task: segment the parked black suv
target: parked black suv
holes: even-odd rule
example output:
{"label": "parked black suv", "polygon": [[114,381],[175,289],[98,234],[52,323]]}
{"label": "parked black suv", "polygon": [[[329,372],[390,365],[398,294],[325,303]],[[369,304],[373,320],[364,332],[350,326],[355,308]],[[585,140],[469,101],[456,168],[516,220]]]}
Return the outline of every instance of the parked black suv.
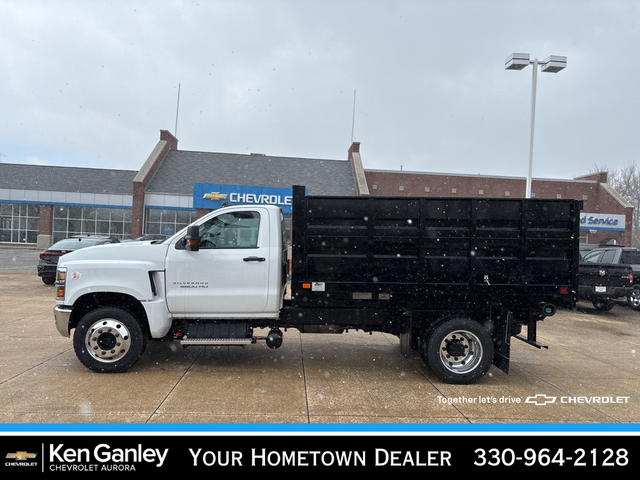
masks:
{"label": "parked black suv", "polygon": [[64,240],[57,242],[40,254],[40,256],[37,268],[38,274],[42,279],[45,284],[53,284],[55,281],[57,265],[60,257],[65,254],[78,249],[96,245],[111,243],[118,243],[121,241],[114,237],[99,235],[76,235]]}

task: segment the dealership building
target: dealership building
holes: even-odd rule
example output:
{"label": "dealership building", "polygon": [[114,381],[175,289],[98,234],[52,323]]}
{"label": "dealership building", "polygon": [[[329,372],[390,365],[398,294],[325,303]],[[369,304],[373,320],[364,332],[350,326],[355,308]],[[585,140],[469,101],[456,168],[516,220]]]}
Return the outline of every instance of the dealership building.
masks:
{"label": "dealership building", "polygon": [[[287,219],[291,212],[291,186],[304,184],[309,195],[471,197],[524,198],[526,180],[522,178],[365,169],[359,143],[355,142],[347,150],[345,159],[322,159],[283,157],[263,154],[237,154],[178,150],[178,138],[162,129],[159,139],[139,171],[0,163],[0,245],[36,245],[43,249],[56,241],[77,234],[108,234],[122,239],[135,238],[145,234],[172,234],[206,213],[227,204],[266,203],[280,205]],[[568,180],[532,179],[532,198],[570,198],[584,201],[581,221],[581,242],[586,243],[617,243],[631,246],[633,207],[608,184],[606,172]]]}

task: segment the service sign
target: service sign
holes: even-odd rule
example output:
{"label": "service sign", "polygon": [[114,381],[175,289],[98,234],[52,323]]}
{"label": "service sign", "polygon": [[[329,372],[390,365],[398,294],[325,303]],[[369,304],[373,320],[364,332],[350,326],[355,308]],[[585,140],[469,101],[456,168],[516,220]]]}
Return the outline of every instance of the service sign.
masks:
{"label": "service sign", "polygon": [[625,215],[591,213],[582,213],[580,220],[580,228],[590,230],[602,230],[625,231]]}
{"label": "service sign", "polygon": [[284,213],[291,213],[292,207],[292,188],[261,187],[221,184],[214,184],[194,183],[194,208],[209,209],[216,209],[223,206],[246,205],[275,205],[280,207]]}

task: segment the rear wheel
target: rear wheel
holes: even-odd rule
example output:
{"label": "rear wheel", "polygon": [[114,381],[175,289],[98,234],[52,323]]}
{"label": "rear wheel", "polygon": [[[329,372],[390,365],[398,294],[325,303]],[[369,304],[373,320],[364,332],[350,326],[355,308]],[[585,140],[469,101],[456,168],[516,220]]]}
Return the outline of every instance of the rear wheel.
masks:
{"label": "rear wheel", "polygon": [[80,320],[74,332],[74,347],[77,357],[88,368],[99,373],[116,373],[125,371],[137,362],[146,348],[147,339],[141,326],[137,319],[127,311],[113,307],[105,307],[91,311]]}
{"label": "rear wheel", "polygon": [[634,286],[632,293],[628,296],[627,300],[629,307],[635,310],[639,310],[640,308],[640,288],[635,288]]}
{"label": "rear wheel", "polygon": [[609,311],[614,308],[615,305],[613,301],[609,299],[596,299],[592,301],[592,303],[595,309],[601,311]]}
{"label": "rear wheel", "polygon": [[465,318],[454,318],[445,321],[434,327],[429,328],[422,337],[420,347],[423,360],[440,379],[450,384],[467,384],[474,383],[485,375],[493,362],[494,350],[493,342],[490,334],[482,325],[475,321]]}

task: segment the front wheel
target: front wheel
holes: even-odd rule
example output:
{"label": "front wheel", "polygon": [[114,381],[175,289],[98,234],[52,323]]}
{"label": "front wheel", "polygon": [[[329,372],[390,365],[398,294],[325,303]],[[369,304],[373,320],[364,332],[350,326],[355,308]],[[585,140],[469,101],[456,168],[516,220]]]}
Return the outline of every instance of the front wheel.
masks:
{"label": "front wheel", "polygon": [[472,384],[484,376],[493,362],[494,346],[490,333],[478,322],[465,318],[454,318],[443,322],[431,329],[421,340],[421,353],[425,362],[440,379],[450,384]]}
{"label": "front wheel", "polygon": [[137,362],[146,348],[147,339],[140,324],[136,318],[127,311],[113,307],[104,307],[89,312],[81,319],[75,329],[74,336],[74,349],[79,360],[89,369],[101,373],[117,373],[125,371]]}

